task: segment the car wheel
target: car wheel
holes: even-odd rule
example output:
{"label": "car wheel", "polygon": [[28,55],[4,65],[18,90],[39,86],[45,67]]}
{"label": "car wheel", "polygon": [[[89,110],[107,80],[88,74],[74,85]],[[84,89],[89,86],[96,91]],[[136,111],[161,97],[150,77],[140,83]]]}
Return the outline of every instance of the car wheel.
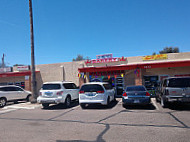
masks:
{"label": "car wheel", "polygon": [[28,95],[26,99],[27,102],[31,102],[32,96],[33,95]]}
{"label": "car wheel", "polygon": [[110,97],[108,97],[107,100],[107,106],[109,106],[110,102]]}
{"label": "car wheel", "polygon": [[114,94],[114,97],[113,102],[116,102],[116,98]]}
{"label": "car wheel", "polygon": [[80,104],[81,108],[84,109],[86,108],[86,104]]}
{"label": "car wheel", "polygon": [[159,98],[158,97],[157,95],[156,97],[156,102],[160,102]]}
{"label": "car wheel", "polygon": [[167,100],[162,97],[161,98],[161,105],[163,108],[167,108],[168,106],[168,102],[166,101]]}
{"label": "car wheel", "polygon": [[68,95],[65,101],[65,104],[68,109],[71,105],[71,97],[69,96]]}
{"label": "car wheel", "polygon": [[47,103],[42,103],[43,108],[48,108],[49,106],[49,104]]}
{"label": "car wheel", "polygon": [[122,104],[123,107],[126,108],[127,108],[127,105],[126,104]]}
{"label": "car wheel", "polygon": [[7,100],[4,98],[0,98],[0,108],[4,107],[6,104]]}

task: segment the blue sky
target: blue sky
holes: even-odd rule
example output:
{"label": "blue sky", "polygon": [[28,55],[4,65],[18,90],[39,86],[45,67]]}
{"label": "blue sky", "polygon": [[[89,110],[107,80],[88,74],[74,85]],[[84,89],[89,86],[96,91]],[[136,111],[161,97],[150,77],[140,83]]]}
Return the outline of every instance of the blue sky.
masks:
{"label": "blue sky", "polygon": [[[179,47],[181,52],[190,52],[190,1],[188,0],[33,0],[34,35],[36,64],[46,64],[64,62],[69,62],[79,54],[95,59],[97,54],[112,53],[114,57],[119,57],[123,56],[127,57],[136,56],[150,55],[154,52],[158,52],[167,46]],[[5,61],[8,65],[21,64],[30,64],[30,28],[28,0],[0,0],[0,57],[4,53],[6,54]]]}

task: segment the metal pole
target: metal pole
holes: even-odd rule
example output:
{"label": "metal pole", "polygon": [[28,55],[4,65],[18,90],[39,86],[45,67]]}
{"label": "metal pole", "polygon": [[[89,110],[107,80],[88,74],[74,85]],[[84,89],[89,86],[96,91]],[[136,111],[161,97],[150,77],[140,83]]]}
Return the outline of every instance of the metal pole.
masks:
{"label": "metal pole", "polygon": [[33,21],[32,6],[32,0],[29,0],[29,5],[30,21],[30,27],[31,43],[31,84],[32,94],[32,98],[31,102],[34,103],[38,102],[37,101],[37,89],[36,80],[35,67],[35,63],[34,48],[34,41],[33,26]]}

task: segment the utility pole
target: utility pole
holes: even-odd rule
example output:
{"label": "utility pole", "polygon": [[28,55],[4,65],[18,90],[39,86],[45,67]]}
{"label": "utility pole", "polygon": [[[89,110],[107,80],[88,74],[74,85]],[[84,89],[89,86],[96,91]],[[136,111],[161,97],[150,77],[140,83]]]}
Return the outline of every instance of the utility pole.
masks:
{"label": "utility pole", "polygon": [[2,68],[5,68],[5,65],[4,58],[5,56],[3,52],[2,63]]}
{"label": "utility pole", "polygon": [[37,95],[38,97],[37,92],[37,87],[36,80],[35,67],[35,63],[34,48],[34,41],[33,26],[33,21],[32,6],[32,0],[29,0],[29,5],[30,21],[30,27],[31,43],[31,84],[32,88],[31,86],[32,92],[32,98],[31,103],[36,103],[37,101]]}

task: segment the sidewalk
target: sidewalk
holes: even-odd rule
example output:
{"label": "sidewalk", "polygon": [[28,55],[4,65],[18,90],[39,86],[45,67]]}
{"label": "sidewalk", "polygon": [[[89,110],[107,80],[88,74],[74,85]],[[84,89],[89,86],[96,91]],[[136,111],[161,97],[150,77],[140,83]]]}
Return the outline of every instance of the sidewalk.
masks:
{"label": "sidewalk", "polygon": [[37,104],[32,104],[29,102],[25,102],[27,103],[21,103],[8,105],[1,109],[33,109],[41,107],[41,104],[35,103]]}

